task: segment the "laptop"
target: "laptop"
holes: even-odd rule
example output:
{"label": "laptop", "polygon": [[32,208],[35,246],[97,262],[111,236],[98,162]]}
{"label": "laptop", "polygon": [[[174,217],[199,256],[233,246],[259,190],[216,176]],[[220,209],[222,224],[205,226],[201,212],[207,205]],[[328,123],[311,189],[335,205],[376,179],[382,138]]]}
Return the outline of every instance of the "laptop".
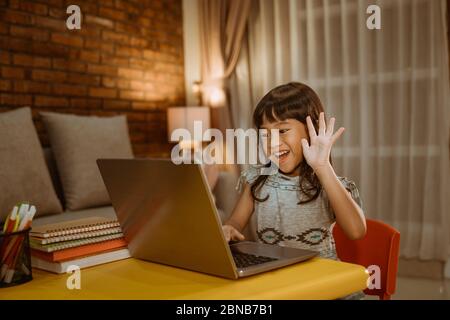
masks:
{"label": "laptop", "polygon": [[236,279],[260,273],[300,262],[316,256],[317,252],[247,241],[228,244],[223,233],[220,218],[212,194],[201,166],[193,164],[185,165],[176,165],[169,160],[155,159],[98,159],[97,163],[128,245],[131,256],[135,258],[231,279]]}

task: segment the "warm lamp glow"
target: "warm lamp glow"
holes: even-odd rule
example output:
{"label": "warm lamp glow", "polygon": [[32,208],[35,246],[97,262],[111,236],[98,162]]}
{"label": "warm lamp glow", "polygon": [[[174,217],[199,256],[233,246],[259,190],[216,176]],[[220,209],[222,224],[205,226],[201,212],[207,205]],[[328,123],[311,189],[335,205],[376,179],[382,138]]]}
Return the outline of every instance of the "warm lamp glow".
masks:
{"label": "warm lamp glow", "polygon": [[171,142],[171,136],[173,131],[177,129],[187,129],[190,133],[192,140],[188,141],[187,140],[180,143],[180,148],[191,148],[199,144],[201,141],[194,140],[194,122],[199,120],[202,124],[202,130],[204,131],[210,128],[210,111],[208,107],[172,107],[167,109],[168,131],[168,138]]}
{"label": "warm lamp glow", "polygon": [[225,102],[225,94],[222,88],[213,87],[208,93],[209,97],[209,102],[212,107],[220,107],[224,106]]}

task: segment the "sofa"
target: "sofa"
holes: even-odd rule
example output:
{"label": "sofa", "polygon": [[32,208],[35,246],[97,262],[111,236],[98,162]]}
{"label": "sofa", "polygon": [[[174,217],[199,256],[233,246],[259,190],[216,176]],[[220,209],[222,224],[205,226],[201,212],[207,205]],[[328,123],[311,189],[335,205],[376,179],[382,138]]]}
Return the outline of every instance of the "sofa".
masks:
{"label": "sofa", "polygon": [[[213,193],[220,218],[223,223],[231,213],[238,198],[238,193],[235,189],[237,179],[234,174],[226,171],[220,171],[218,177],[216,185],[214,186]],[[116,216],[114,209],[111,205],[95,207],[72,211],[65,210],[62,214],[55,214],[38,217],[34,221],[32,225],[37,226],[45,224],[68,221],[93,216],[99,216],[109,218],[115,218]],[[64,203],[64,195],[61,184],[56,165],[51,148],[44,148],[43,150],[47,166],[57,195],[61,202]]]}
{"label": "sofa", "polygon": [[[0,169],[0,222],[2,222],[13,206],[21,201],[27,201],[37,206],[38,212],[33,222],[33,226],[66,221],[92,216],[115,218],[114,211],[95,162],[96,158],[132,158],[131,143],[129,138],[126,117],[122,116],[103,118],[50,113],[41,113],[50,142],[50,147],[42,149],[32,118],[33,114],[30,108],[21,108],[14,110],[0,113],[0,158],[2,162]],[[227,172],[219,172],[213,192],[220,217],[223,223],[230,215],[238,196],[235,186],[237,181],[237,176]]]}

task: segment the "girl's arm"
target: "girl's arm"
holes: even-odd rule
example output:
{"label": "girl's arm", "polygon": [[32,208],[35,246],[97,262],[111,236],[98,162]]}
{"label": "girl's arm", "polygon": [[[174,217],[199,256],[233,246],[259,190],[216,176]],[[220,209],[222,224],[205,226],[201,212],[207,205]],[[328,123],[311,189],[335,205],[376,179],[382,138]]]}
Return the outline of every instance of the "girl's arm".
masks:
{"label": "girl's arm", "polygon": [[301,142],[305,159],[315,172],[327,194],[336,217],[336,221],[342,229],[349,239],[355,240],[363,237],[366,232],[366,222],[362,210],[340,182],[337,177],[329,161],[331,148],[334,143],[340,136],[343,132],[345,128],[341,128],[333,135],[335,119],[332,117],[326,127],[324,112],[319,115],[319,133],[317,134],[310,117],[307,117],[307,124],[310,140],[310,145],[305,138]]}
{"label": "girl's arm", "polygon": [[336,221],[349,239],[354,240],[361,239],[366,234],[366,223],[363,211],[360,207],[354,200],[349,193],[341,183],[335,173],[331,165],[315,169],[315,172],[319,179],[327,195],[336,217]]}
{"label": "girl's arm", "polygon": [[244,237],[241,233],[247,224],[253,212],[254,208],[254,202],[251,194],[250,185],[247,183],[245,183],[244,189],[230,217],[224,224],[223,228],[225,236],[227,241],[234,240],[244,240]]}

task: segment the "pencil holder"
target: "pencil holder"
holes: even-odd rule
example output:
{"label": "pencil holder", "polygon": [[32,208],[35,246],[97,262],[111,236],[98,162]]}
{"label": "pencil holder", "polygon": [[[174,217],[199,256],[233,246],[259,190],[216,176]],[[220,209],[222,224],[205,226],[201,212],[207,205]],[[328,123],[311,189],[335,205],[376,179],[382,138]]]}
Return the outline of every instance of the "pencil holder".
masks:
{"label": "pencil holder", "polygon": [[32,280],[31,258],[29,240],[29,232],[31,228],[25,230],[11,233],[0,233],[0,288],[12,286],[24,283]]}

